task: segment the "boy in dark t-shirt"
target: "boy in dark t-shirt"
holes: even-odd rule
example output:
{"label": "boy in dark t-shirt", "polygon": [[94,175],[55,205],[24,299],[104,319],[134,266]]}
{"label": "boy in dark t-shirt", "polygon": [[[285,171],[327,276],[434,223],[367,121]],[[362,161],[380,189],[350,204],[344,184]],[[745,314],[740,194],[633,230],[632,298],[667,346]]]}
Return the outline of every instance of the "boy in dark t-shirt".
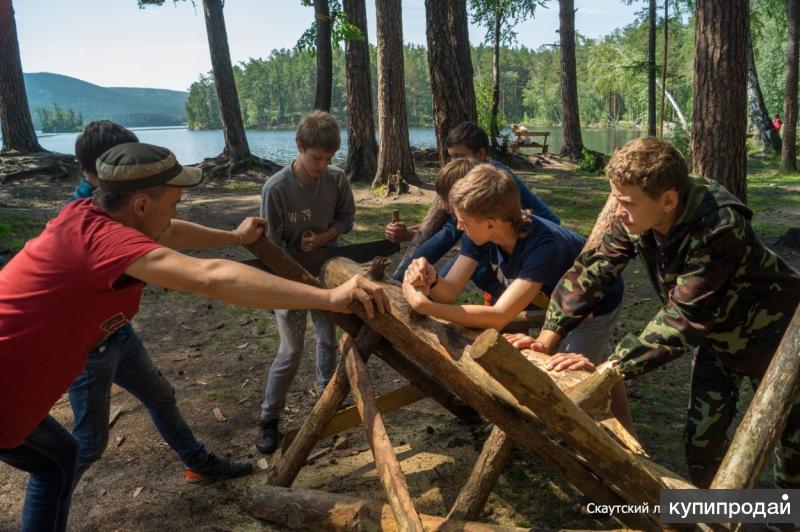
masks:
{"label": "boy in dark t-shirt", "polygon": [[[423,257],[413,261],[405,274],[403,292],[411,307],[418,312],[469,327],[502,329],[520,312],[530,307],[547,308],[549,297],[563,275],[580,253],[585,241],[583,237],[554,223],[521,211],[518,188],[509,175],[490,164],[479,164],[449,190],[448,202],[464,235],[459,256],[445,277],[440,278],[431,264]],[[564,339],[563,347],[568,352],[589,353],[598,363],[603,357],[620,310],[624,287],[620,277],[597,304],[593,316]],[[477,268],[484,260],[490,263],[497,282],[504,288],[493,306],[453,304]],[[632,430],[623,387],[619,385],[614,394],[613,412]]]}

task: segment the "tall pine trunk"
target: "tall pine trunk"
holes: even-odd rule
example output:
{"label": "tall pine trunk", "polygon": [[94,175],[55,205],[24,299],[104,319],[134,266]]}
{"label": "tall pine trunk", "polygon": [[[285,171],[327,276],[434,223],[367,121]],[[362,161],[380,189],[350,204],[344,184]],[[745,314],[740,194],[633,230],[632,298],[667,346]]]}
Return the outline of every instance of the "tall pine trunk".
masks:
{"label": "tall pine trunk", "polygon": [[223,12],[222,0],[203,0],[205,19],[211,59],[225,142],[225,152],[233,165],[251,156],[244,126],[231,61]]}
{"label": "tall pine trunk", "polygon": [[375,131],[372,104],[369,46],[367,36],[367,25],[365,0],[344,0],[343,7],[349,22],[360,30],[364,38],[359,40],[348,39],[345,44],[348,121],[348,153],[345,171],[349,180],[355,182],[371,182],[376,172],[378,147],[375,138]]}
{"label": "tall pine trunk", "polygon": [[788,33],[786,63],[786,81],[785,88],[783,133],[781,159],[783,168],[788,171],[797,171],[796,151],[798,110],[798,53],[800,17],[800,0],[788,0],[787,11]]}
{"label": "tall pine trunk", "polygon": [[560,81],[561,103],[564,145],[561,152],[562,155],[568,155],[578,159],[582,158],[583,145],[581,132],[578,101],[575,44],[575,17],[574,0],[559,0],[560,40]]}
{"label": "tall pine trunk", "polygon": [[444,164],[447,160],[445,141],[450,130],[460,123],[471,118],[463,98],[462,91],[457,89],[460,82],[456,57],[450,28],[449,3],[441,0],[426,0],[426,29],[428,48],[428,62],[431,82],[433,115],[440,163]]}
{"label": "tall pine trunk", "polygon": [[747,70],[748,0],[729,0],[723,3],[716,0],[698,0],[696,6],[695,68],[694,73],[694,108],[692,132],[692,171],[707,178],[716,180],[745,203],[747,197],[746,180]]}
{"label": "tall pine trunk", "polygon": [[2,128],[3,143],[1,151],[15,150],[24,153],[31,153],[43,151],[37,140],[31,116],[24,83],[14,12],[11,0],[0,0],[0,124]]}
{"label": "tall pine trunk", "polygon": [[648,57],[648,135],[652,136],[656,136],[656,28],[657,24],[656,9],[656,0],[649,0]]}
{"label": "tall pine trunk", "polygon": [[748,41],[747,52],[748,56],[747,63],[747,82],[748,102],[750,117],[758,132],[758,135],[765,152],[772,151],[779,155],[781,151],[781,138],[772,123],[765,105],[757,74],[753,47],[752,42],[752,35],[748,35]]}
{"label": "tall pine trunk", "polygon": [[499,112],[500,90],[500,52],[501,30],[503,13],[500,7],[495,7],[495,17],[493,33],[493,45],[492,78],[493,83],[492,90],[492,102],[490,116],[489,132],[491,147],[495,150],[499,148],[497,140],[499,136],[498,116]]}
{"label": "tall pine trunk", "polygon": [[315,100],[315,108],[329,112],[331,108],[332,90],[332,55],[331,32],[331,19],[328,0],[314,0],[314,4],[316,27],[316,56],[317,74]]}
{"label": "tall pine trunk", "polygon": [[456,86],[460,93],[465,106],[466,120],[477,122],[477,106],[474,85],[474,76],[469,38],[467,6],[466,0],[447,0],[449,11],[449,31],[455,56],[456,72],[458,79]]}
{"label": "tall pine trunk", "polygon": [[405,99],[401,4],[401,0],[376,0],[376,20],[377,24],[376,41],[378,72],[378,87],[377,91],[380,135],[378,166],[372,188],[387,184],[387,192],[394,190],[398,192],[402,190],[402,180],[415,184],[419,184],[414,167],[409,143]]}

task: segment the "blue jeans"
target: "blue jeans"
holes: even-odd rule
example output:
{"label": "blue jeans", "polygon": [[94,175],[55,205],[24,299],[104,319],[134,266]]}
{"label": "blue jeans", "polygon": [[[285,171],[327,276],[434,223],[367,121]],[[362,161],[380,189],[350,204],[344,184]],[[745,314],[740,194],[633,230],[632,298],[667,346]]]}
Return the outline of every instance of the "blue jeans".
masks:
{"label": "blue jeans", "polygon": [[61,531],[66,530],[73,484],[76,472],[77,446],[75,439],[54,419],[48,415],[28,436],[23,444],[11,449],[0,449],[0,460],[13,467],[30,473],[23,510],[20,530],[25,531]]}
{"label": "blue jeans", "polygon": [[[276,356],[267,374],[265,390],[265,398],[261,406],[260,420],[265,421],[279,420],[284,410],[287,396],[302,359],[307,325],[307,310],[275,310],[276,322],[280,337],[280,342]],[[324,388],[332,376],[336,366],[338,349],[335,324],[321,313],[311,310],[311,315],[316,341],[316,377],[319,387]]]}
{"label": "blue jeans", "polygon": [[115,383],[132,394],[145,406],[162,437],[179,456],[186,467],[191,468],[204,464],[208,457],[208,451],[194,436],[177,407],[174,389],[153,362],[135,331],[128,325],[113,335],[102,345],[90,352],[85,369],[68,390],[74,417],[73,434],[78,444],[78,479],[92,463],[100,458],[108,442],[111,385]]}

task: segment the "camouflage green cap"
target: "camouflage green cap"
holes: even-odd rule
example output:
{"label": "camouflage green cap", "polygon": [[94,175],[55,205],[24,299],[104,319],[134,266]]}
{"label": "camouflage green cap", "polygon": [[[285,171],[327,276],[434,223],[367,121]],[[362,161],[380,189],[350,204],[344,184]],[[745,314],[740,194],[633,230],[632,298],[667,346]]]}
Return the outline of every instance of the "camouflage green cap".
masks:
{"label": "camouflage green cap", "polygon": [[181,187],[190,187],[198,185],[203,179],[202,169],[182,166],[171,151],[162,147],[144,143],[133,142],[116,145],[105,152],[97,159],[97,172],[100,188],[105,191],[115,193],[124,193],[160,185],[167,185]]}

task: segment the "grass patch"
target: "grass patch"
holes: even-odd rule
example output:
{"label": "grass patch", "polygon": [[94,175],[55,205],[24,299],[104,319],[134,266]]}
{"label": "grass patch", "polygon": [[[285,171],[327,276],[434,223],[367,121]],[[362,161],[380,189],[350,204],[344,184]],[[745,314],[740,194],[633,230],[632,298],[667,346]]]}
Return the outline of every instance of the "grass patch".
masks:
{"label": "grass patch", "polygon": [[43,229],[48,218],[44,215],[38,214],[0,210],[0,249],[8,249],[15,251],[21,249],[26,241],[40,233]]}

